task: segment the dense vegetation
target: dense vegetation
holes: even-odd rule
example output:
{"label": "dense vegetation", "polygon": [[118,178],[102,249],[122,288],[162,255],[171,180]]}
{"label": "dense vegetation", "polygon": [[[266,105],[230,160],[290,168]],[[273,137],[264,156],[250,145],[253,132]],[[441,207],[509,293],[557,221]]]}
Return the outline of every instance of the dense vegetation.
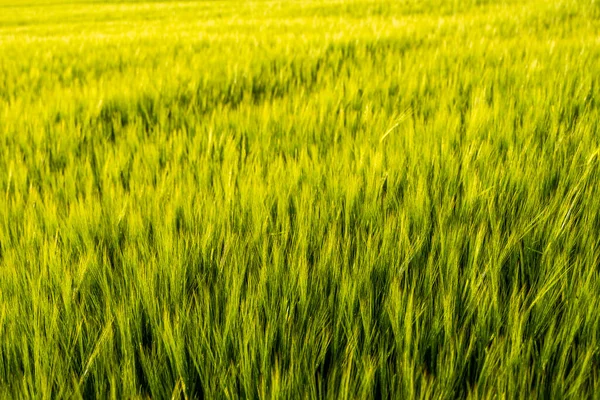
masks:
{"label": "dense vegetation", "polygon": [[590,397],[600,392],[600,3],[593,1],[409,1],[317,1],[57,2],[0,0],[0,396],[6,398],[315,398]]}

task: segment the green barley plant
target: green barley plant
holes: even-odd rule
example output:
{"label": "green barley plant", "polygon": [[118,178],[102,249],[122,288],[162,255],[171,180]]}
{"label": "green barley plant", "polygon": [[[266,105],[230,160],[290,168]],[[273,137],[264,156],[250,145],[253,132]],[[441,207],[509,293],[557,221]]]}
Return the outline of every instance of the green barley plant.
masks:
{"label": "green barley plant", "polygon": [[585,0],[332,0],[100,1],[0,0],[0,398],[183,398],[401,398],[595,398],[600,391],[600,2]]}

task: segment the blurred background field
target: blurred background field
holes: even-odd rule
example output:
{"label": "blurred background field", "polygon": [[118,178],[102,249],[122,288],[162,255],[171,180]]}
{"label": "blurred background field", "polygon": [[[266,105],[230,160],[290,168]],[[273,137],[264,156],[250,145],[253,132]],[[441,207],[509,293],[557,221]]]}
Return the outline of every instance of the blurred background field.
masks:
{"label": "blurred background field", "polygon": [[358,0],[332,1],[0,1],[0,396],[7,398],[492,398],[591,398],[600,391],[600,112],[600,4],[594,1]]}

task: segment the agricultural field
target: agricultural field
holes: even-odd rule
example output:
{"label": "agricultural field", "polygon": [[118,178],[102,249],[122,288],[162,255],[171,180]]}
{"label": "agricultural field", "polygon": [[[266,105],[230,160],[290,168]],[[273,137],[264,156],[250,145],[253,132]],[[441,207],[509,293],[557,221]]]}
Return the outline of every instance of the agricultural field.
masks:
{"label": "agricultural field", "polygon": [[132,1],[0,0],[0,399],[99,398],[128,399],[299,398],[360,399],[383,398],[592,398],[600,394],[600,2],[593,0],[474,0]]}

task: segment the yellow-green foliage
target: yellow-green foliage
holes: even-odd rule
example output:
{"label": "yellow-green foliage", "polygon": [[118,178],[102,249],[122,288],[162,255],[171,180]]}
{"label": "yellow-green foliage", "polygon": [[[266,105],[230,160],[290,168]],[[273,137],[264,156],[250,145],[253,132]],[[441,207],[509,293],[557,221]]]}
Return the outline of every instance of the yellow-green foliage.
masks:
{"label": "yellow-green foliage", "polygon": [[536,1],[466,0],[220,1],[125,1],[77,2],[0,0],[0,396],[7,398],[332,398],[582,398],[600,394],[600,3],[593,0]]}

